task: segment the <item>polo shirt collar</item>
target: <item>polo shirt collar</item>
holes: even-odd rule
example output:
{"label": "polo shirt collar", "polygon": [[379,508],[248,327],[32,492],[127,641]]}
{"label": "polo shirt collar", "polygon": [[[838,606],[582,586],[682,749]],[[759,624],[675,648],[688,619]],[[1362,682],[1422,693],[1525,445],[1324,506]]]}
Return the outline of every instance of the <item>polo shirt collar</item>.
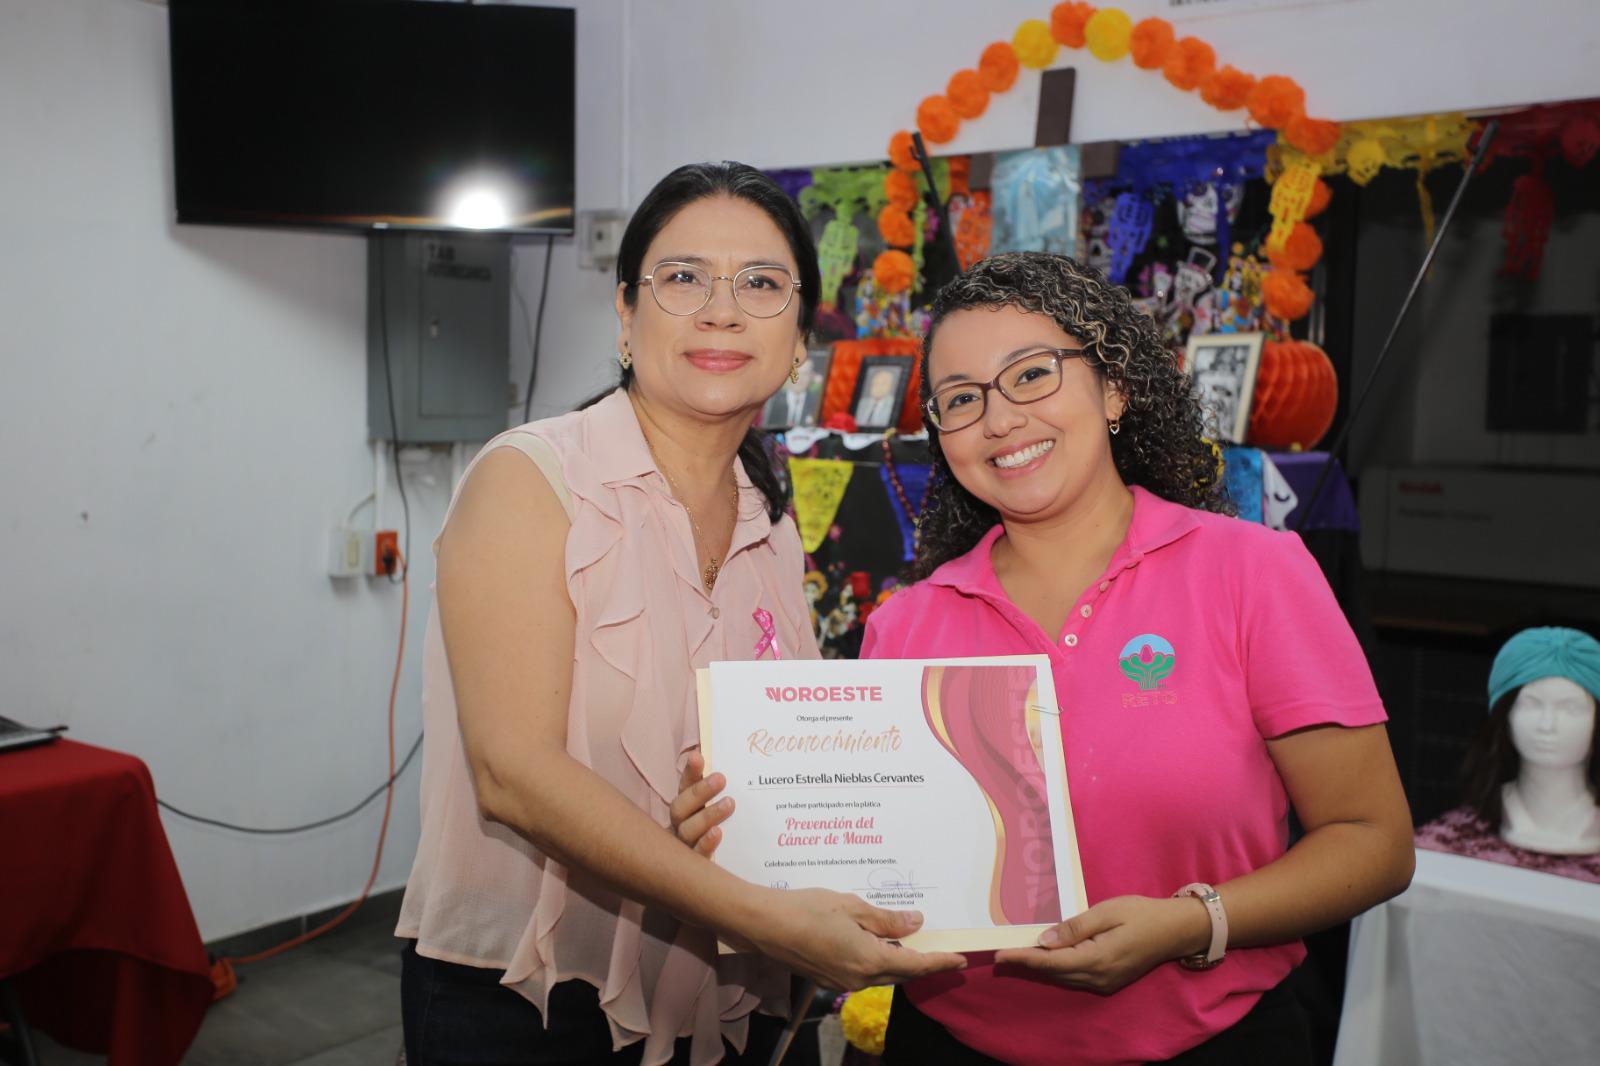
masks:
{"label": "polo shirt collar", "polygon": [[[1113,573],[1142,560],[1145,556],[1177,541],[1199,526],[1199,520],[1194,510],[1165,500],[1135,485],[1131,490],[1134,502],[1133,512],[1127,533],[1112,557],[1106,572]],[[1005,597],[992,562],[993,546],[1004,533],[1003,524],[995,524],[971,551],[939,567],[927,580],[932,584],[948,587],[967,594]]]}

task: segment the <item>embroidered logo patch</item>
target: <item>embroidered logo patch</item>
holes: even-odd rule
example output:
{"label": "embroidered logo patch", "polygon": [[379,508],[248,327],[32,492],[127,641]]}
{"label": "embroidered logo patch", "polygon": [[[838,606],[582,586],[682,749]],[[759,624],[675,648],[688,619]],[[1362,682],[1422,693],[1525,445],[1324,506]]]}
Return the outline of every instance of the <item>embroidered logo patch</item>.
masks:
{"label": "embroidered logo patch", "polygon": [[1123,674],[1138,684],[1140,690],[1154,690],[1159,688],[1162,681],[1172,673],[1175,663],[1174,649],[1168,641],[1156,634],[1141,634],[1128,641],[1119,656],[1119,664]]}

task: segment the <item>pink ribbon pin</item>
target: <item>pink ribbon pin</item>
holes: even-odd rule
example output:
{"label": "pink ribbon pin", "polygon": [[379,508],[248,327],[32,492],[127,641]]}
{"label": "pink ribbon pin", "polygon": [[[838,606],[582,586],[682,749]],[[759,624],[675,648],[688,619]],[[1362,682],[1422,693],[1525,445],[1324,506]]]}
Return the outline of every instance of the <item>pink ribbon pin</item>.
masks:
{"label": "pink ribbon pin", "polygon": [[759,659],[770,647],[774,661],[782,658],[776,637],[773,615],[767,609],[757,608],[753,613],[753,617],[761,631],[762,635],[755,645],[755,658]]}

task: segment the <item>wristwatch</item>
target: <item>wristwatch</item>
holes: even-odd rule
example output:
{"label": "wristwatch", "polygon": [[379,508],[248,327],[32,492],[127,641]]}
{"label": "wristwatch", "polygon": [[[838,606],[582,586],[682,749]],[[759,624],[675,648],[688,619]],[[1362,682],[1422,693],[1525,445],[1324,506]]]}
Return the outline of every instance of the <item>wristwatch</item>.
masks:
{"label": "wristwatch", "polygon": [[1219,964],[1225,956],[1228,938],[1228,923],[1219,893],[1211,885],[1203,883],[1190,883],[1174,893],[1174,898],[1193,896],[1199,899],[1205,906],[1211,921],[1212,935],[1208,951],[1180,958],[1176,961],[1182,968],[1198,971],[1211,969]]}

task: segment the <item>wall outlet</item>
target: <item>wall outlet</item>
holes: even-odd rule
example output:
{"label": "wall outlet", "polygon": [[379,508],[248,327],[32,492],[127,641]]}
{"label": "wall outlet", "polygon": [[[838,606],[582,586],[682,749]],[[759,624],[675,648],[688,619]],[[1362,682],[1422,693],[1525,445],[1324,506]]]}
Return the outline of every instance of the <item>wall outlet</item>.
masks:
{"label": "wall outlet", "polygon": [[328,557],[328,573],[333,578],[352,578],[366,575],[372,572],[373,541],[372,530],[342,526],[338,526],[330,531]]}
{"label": "wall outlet", "polygon": [[578,255],[580,268],[586,269],[607,270],[615,264],[619,252],[621,239],[628,220],[628,213],[620,211],[583,211],[578,214]]}
{"label": "wall outlet", "polygon": [[392,530],[376,531],[373,540],[372,571],[373,576],[389,576],[400,569],[401,564],[399,552],[398,533]]}

